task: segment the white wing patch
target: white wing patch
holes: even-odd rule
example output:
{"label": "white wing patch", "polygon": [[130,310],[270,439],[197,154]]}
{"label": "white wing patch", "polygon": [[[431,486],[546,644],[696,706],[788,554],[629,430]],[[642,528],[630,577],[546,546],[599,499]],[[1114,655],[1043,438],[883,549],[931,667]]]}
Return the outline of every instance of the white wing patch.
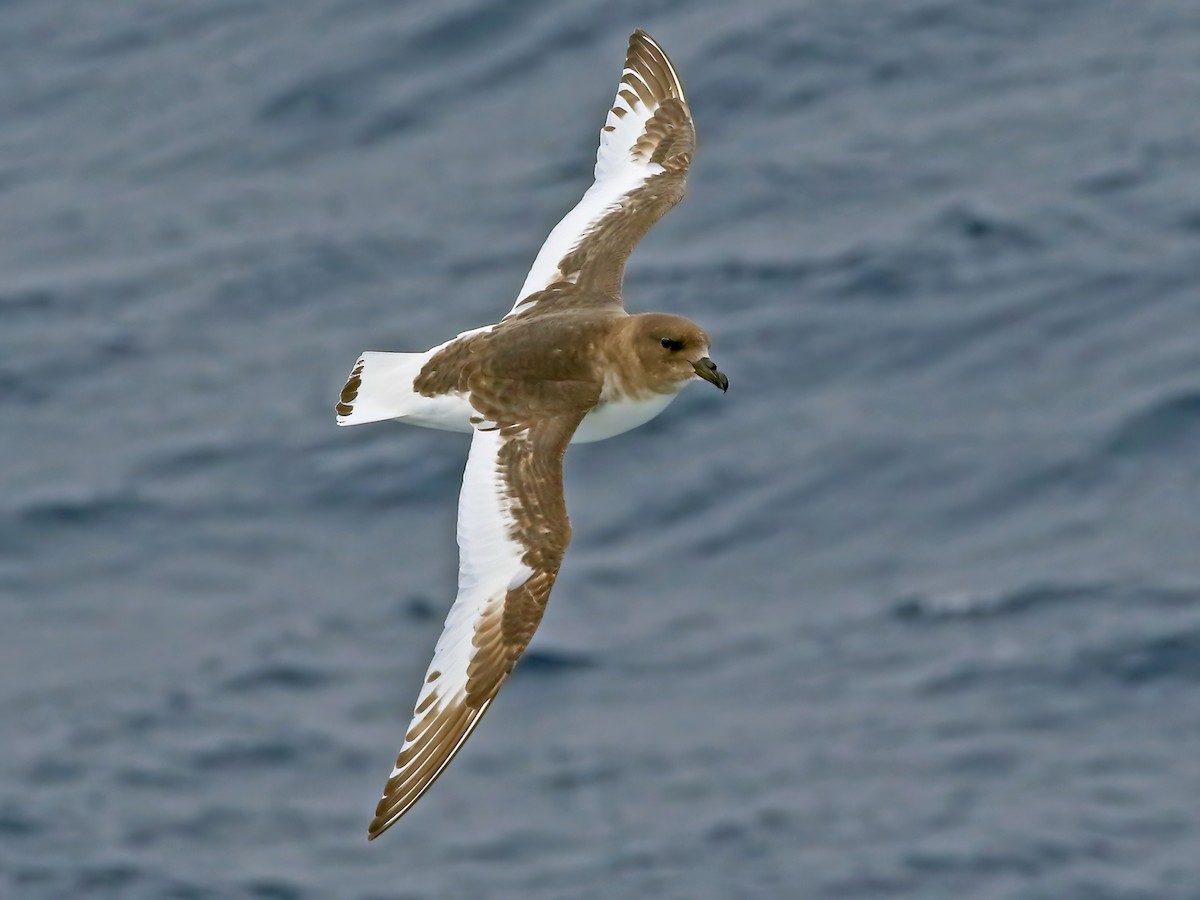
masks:
{"label": "white wing patch", "polygon": [[[664,170],[662,165],[643,159],[635,152],[638,141],[645,133],[647,124],[661,106],[659,102],[646,103],[641,99],[656,94],[647,79],[627,60],[617,94],[601,131],[593,182],[580,201],[553,229],[538,253],[509,316],[519,312],[530,295],[564,279],[558,265],[606,215],[620,208],[624,198]],[[668,87],[668,96],[684,101],[683,91],[677,75],[660,47],[643,32],[637,32],[634,37],[653,47],[665,62],[671,83]],[[637,81],[636,89],[629,87],[630,78]]]}
{"label": "white wing patch", "polygon": [[465,709],[470,666],[476,650],[473,640],[481,621],[495,618],[511,587],[523,583],[533,571],[521,561],[525,549],[510,536],[513,524],[505,489],[499,476],[498,459],[502,438],[499,430],[475,430],[464,476],[458,511],[459,576],[458,595],[449,612],[426,674],[405,739],[369,834],[379,834],[416,802],[467,738],[487,707]]}
{"label": "white wing patch", "polygon": [[[458,512],[458,540],[460,551],[458,593],[445,621],[416,704],[419,710],[432,694],[438,698],[434,701],[440,708],[465,696],[476,625],[493,604],[501,604],[516,575],[522,574],[518,584],[528,577],[529,569],[520,561],[525,549],[507,536],[512,522],[497,474],[497,457],[500,441],[499,430],[476,431],[474,435],[465,471]],[[415,714],[411,726],[416,725],[421,716]]]}

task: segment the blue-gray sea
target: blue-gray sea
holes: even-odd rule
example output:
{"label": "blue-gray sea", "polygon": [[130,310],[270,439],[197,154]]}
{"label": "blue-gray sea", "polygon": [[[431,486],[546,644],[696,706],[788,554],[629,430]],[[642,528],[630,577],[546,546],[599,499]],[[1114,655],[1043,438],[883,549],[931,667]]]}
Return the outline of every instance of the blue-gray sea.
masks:
{"label": "blue-gray sea", "polygon": [[[0,7],[0,890],[3,898],[957,898],[1196,898],[1200,896],[1200,9],[1195,0],[748,0],[741,2],[288,0],[6,0]],[[365,834],[455,587],[454,517],[466,437],[385,424],[338,430],[331,406],[361,349],[420,350],[507,311],[544,236],[589,184],[596,140],[634,27],[653,33],[680,68],[701,136],[688,196],[635,251],[624,288],[628,308],[684,313],[708,329],[730,393],[694,385],[653,423],[612,441],[570,449],[565,477],[575,536],[541,631],[481,727],[424,801],[376,843]]]}

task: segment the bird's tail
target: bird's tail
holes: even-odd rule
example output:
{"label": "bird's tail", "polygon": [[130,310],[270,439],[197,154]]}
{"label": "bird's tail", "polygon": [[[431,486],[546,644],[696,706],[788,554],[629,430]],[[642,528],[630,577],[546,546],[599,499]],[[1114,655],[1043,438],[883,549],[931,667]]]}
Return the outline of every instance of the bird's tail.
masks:
{"label": "bird's tail", "polygon": [[346,426],[404,417],[411,414],[421,399],[413,390],[414,380],[429,357],[429,353],[407,353],[366,351],[359,357],[342,391],[336,407],[338,425]]}

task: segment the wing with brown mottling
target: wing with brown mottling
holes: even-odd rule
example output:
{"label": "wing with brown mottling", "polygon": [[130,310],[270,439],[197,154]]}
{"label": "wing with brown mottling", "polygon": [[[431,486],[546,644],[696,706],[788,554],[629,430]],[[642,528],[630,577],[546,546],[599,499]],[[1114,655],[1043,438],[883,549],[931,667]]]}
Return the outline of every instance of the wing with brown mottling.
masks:
{"label": "wing with brown mottling", "polygon": [[371,840],[388,828],[424,794],[471,734],[530,640],[541,618],[571,535],[563,494],[562,461],[567,446],[585,410],[540,418],[533,426],[488,424],[474,433],[459,504],[458,540],[460,548],[459,589],[422,685],[408,732],[369,829]]}
{"label": "wing with brown mottling", "polygon": [[618,91],[601,133],[594,182],[577,206],[554,228],[539,253],[509,315],[520,313],[537,303],[539,293],[554,283],[567,282],[590,290],[615,295],[620,291],[625,263],[636,244],[661,217],[682,198],[695,144],[694,125],[677,72],[661,47],[641,30],[632,34]]}

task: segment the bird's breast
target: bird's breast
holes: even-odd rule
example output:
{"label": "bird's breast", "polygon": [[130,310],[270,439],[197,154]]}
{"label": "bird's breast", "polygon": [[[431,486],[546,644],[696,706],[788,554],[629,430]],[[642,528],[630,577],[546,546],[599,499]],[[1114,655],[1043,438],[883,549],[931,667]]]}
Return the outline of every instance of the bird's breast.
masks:
{"label": "bird's breast", "polygon": [[661,413],[675,397],[677,393],[665,394],[654,393],[639,399],[628,398],[603,400],[586,415],[572,438],[572,443],[584,443],[602,440],[618,435],[646,423]]}

